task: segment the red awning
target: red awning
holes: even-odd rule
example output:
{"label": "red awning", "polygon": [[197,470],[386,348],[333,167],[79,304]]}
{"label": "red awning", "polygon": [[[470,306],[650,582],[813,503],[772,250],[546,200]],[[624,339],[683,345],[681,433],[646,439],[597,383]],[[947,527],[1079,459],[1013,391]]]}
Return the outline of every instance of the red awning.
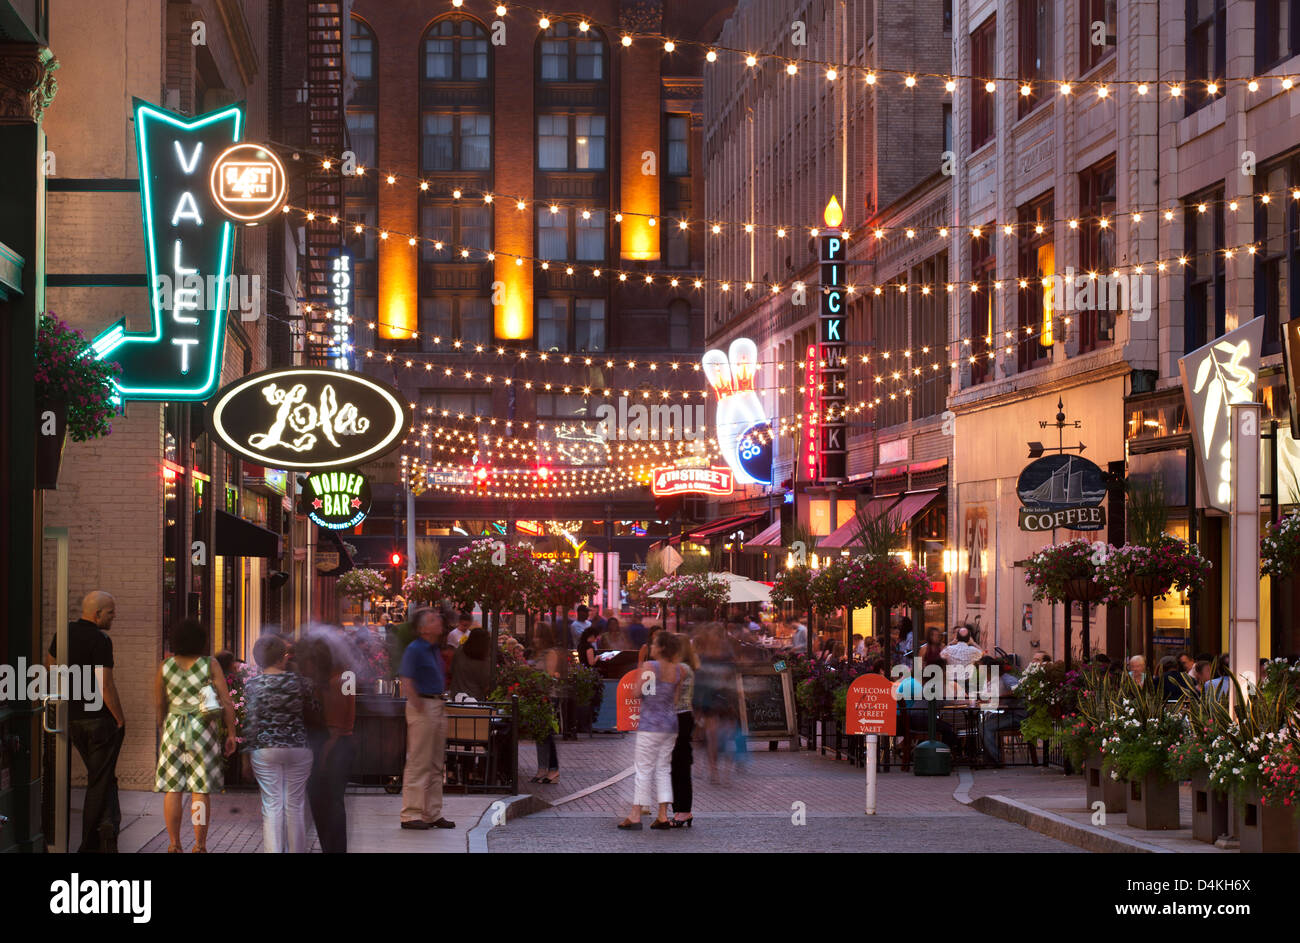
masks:
{"label": "red awning", "polygon": [[910,492],[904,495],[897,505],[890,509],[889,515],[896,523],[903,524],[909,523],[922,513],[938,496],[939,492],[935,489],[930,491]]}
{"label": "red awning", "polygon": [[753,538],[745,542],[746,548],[779,546],[781,542],[781,523],[778,519]]}
{"label": "red awning", "polygon": [[767,511],[743,515],[739,515],[722,519],[700,526],[685,533],[685,538],[693,540],[710,537],[744,528],[758,520],[767,516]]}
{"label": "red awning", "polygon": [[[858,545],[856,538],[858,527],[857,514],[828,535],[820,539],[817,547],[836,549]],[[897,500],[897,496],[892,495],[873,499],[857,513],[867,517],[873,517],[882,513]]]}

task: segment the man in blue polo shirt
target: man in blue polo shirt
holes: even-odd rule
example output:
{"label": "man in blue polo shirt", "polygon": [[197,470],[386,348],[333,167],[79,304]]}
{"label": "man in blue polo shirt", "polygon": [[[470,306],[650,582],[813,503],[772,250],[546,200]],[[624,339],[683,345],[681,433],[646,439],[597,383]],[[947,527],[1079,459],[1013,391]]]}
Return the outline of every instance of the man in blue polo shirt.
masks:
{"label": "man in blue polo shirt", "polygon": [[421,608],[413,615],[417,636],[404,651],[398,671],[406,701],[405,713],[408,726],[406,763],[403,775],[403,807],[401,813],[401,827],[405,829],[454,828],[454,823],[442,817],[443,788],[446,736],[444,664],[440,650],[440,641],[445,630],[445,622],[441,613],[431,608]]}

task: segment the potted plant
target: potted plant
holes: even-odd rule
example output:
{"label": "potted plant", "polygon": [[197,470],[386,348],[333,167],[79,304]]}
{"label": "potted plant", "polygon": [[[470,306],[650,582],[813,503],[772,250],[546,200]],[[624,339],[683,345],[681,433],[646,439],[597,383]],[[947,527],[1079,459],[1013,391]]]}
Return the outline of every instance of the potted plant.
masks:
{"label": "potted plant", "polygon": [[[1061,740],[1064,734],[1078,734],[1079,696],[1084,690],[1084,677],[1079,670],[1066,667],[1063,661],[1030,663],[1021,674],[1015,693],[1026,712],[1026,717],[1020,724],[1021,735],[1027,742]],[[1085,738],[1080,738],[1078,755],[1066,751],[1066,758],[1072,761],[1076,768],[1082,768],[1083,761],[1092,751],[1083,742]]]}
{"label": "potted plant", "polygon": [[35,346],[34,393],[36,428],[35,454],[37,470],[36,488],[51,489],[56,487],[63,449],[68,436],[79,443],[111,434],[111,418],[116,410],[116,397],[112,382],[120,373],[119,364],[96,359],[85,336],[53,315],[43,314],[40,318]]}
{"label": "potted plant", "polygon": [[1211,692],[1197,697],[1184,697],[1181,707],[1187,717],[1187,724],[1183,734],[1170,748],[1167,766],[1171,777],[1177,780],[1189,780],[1191,789],[1192,833],[1195,840],[1212,843],[1229,831],[1230,819],[1227,793],[1210,787],[1207,753],[1213,734],[1215,695]]}
{"label": "potted plant", "polygon": [[1127,783],[1126,806],[1129,825],[1146,830],[1175,829],[1179,827],[1179,781],[1171,777],[1168,767],[1169,750],[1184,739],[1188,727],[1186,714],[1169,707],[1159,686],[1139,687],[1126,676],[1121,682],[1121,696],[1114,714],[1102,725],[1103,735],[1100,746],[1104,759],[1104,769],[1110,779]]}
{"label": "potted plant", "polygon": [[555,709],[553,680],[545,671],[523,664],[502,664],[498,668],[496,687],[488,694],[492,701],[509,701],[512,696],[517,696],[520,728],[518,734],[520,739],[543,740],[548,735],[558,732],[558,722]]}

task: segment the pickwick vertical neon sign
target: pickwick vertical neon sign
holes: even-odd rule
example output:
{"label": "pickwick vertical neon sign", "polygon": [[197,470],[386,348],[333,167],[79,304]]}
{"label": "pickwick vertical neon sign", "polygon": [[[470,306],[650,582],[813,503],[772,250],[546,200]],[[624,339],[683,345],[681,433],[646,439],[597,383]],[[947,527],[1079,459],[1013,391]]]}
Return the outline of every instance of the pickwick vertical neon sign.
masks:
{"label": "pickwick vertical neon sign", "polygon": [[[243,129],[243,106],[234,105],[191,119],[138,100],[133,104],[152,324],[147,332],[127,332],[125,318],[99,336],[92,345],[96,358],[114,360],[123,368],[114,385],[123,400],[205,401],[218,386],[232,259],[234,224],[213,199],[209,178],[216,160],[239,140]],[[159,285],[175,286],[160,292]]]}
{"label": "pickwick vertical neon sign", "polygon": [[844,216],[836,198],[832,196],[823,216],[828,227],[819,238],[822,293],[820,297],[819,321],[820,375],[820,437],[819,448],[820,478],[824,481],[843,480],[846,476],[846,422],[845,417],[847,320],[845,308],[846,288],[846,241],[840,227]]}

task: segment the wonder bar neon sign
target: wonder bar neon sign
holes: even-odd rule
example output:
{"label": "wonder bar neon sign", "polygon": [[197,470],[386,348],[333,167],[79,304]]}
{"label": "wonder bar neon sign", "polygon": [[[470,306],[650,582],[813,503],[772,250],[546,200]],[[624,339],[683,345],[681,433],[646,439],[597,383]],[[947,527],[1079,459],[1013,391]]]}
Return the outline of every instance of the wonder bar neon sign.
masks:
{"label": "wonder bar neon sign", "polygon": [[150,286],[176,285],[169,299],[150,288],[151,328],[143,333],[127,333],[125,318],[95,339],[92,345],[96,358],[114,360],[123,368],[114,385],[122,399],[183,401],[206,400],[217,387],[223,348],[228,285],[232,264],[233,224],[214,203],[208,186],[211,161],[240,139],[243,125],[243,106],[235,105],[194,118],[185,118],[136,99],[134,114],[145,244]]}

